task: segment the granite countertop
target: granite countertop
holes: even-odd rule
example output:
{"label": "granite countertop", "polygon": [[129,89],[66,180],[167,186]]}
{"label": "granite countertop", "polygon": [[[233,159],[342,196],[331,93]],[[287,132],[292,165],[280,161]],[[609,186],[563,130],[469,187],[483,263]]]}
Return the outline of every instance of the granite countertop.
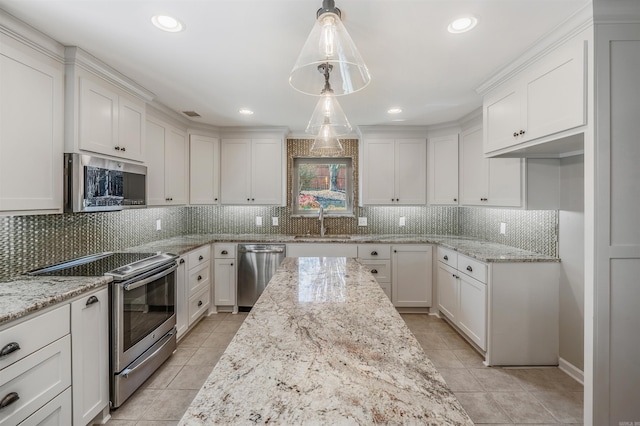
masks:
{"label": "granite countertop", "polygon": [[80,295],[87,291],[105,286],[112,281],[112,277],[66,277],[18,276],[7,282],[0,282],[0,326],[10,321],[15,320],[36,311]]}
{"label": "granite countertop", "polygon": [[457,237],[433,235],[409,235],[405,234],[381,235],[364,235],[336,236],[328,235],[324,237],[310,236],[296,237],[291,235],[269,234],[202,234],[198,235],[187,235],[154,242],[128,249],[130,251],[163,251],[181,255],[200,246],[217,242],[260,242],[283,243],[336,243],[367,244],[371,243],[392,244],[438,244],[484,262],[560,262],[559,258],[541,254],[501,244],[473,239],[465,237]]}
{"label": "granite countertop", "polygon": [[392,424],[467,425],[473,424],[451,390],[447,386],[376,281],[366,268],[353,259],[339,258],[286,258],[229,345],[182,419],[180,425],[275,423],[280,424],[361,424],[388,423]]}

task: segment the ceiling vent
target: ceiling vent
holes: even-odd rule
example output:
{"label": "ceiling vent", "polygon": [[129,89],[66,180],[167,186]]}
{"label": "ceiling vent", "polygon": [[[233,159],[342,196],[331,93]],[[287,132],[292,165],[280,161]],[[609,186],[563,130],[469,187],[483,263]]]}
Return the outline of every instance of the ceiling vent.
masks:
{"label": "ceiling vent", "polygon": [[196,117],[201,117],[201,115],[194,111],[183,111],[183,115],[184,114],[189,117],[195,118]]}

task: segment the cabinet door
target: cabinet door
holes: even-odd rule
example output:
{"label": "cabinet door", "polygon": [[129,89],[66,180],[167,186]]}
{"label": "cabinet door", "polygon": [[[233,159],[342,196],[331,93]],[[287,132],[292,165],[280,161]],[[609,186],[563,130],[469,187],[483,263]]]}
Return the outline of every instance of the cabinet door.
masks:
{"label": "cabinet door", "polygon": [[475,343],[482,349],[486,350],[486,285],[464,274],[459,274],[459,305],[460,307],[457,324],[464,333]]}
{"label": "cabinet door", "polygon": [[219,147],[219,140],[215,138],[202,136],[190,135],[190,164],[189,168],[190,178],[190,191],[189,204],[196,205],[217,204],[219,196],[219,174],[220,170]]}
{"label": "cabinet door", "polygon": [[164,166],[165,172],[165,200],[168,205],[179,205],[187,203],[187,139],[186,133],[173,127],[169,127],[166,132],[167,137],[165,147],[165,162]]}
{"label": "cabinet door", "polygon": [[274,204],[279,205],[283,204],[283,144],[281,140],[277,139],[253,139],[252,146],[251,162],[252,166],[251,179],[251,203],[260,204]]}
{"label": "cabinet door", "polygon": [[482,160],[489,163],[489,189],[486,204],[491,206],[510,207],[522,207],[522,160],[518,158],[492,158]]}
{"label": "cabinet door", "polygon": [[247,139],[223,139],[221,142],[221,180],[220,197],[222,204],[246,204],[250,203],[251,155],[251,140]]}
{"label": "cabinet door", "polygon": [[408,245],[392,246],[392,298],[393,304],[397,307],[430,307],[432,299],[432,246]]}
{"label": "cabinet door", "polygon": [[72,362],[73,424],[85,425],[104,409],[109,403],[109,311],[108,288],[99,291],[71,303]]}
{"label": "cabinet door", "polygon": [[178,262],[178,267],[176,273],[176,317],[177,339],[180,339],[188,329],[189,312],[187,280],[187,268],[185,260],[186,255],[180,258]]}
{"label": "cabinet door", "polygon": [[484,157],[482,150],[482,128],[475,128],[466,131],[461,134],[460,147],[460,171],[461,183],[460,190],[461,204],[466,205],[486,205],[486,200],[488,196],[489,162]]}
{"label": "cabinet door", "polygon": [[50,210],[59,213],[62,209],[63,123],[63,70],[37,60],[31,56],[3,44],[0,47],[0,211]]}
{"label": "cabinet door", "polygon": [[165,127],[154,121],[147,120],[146,125],[147,154],[146,158],[147,172],[147,201],[148,205],[165,205],[165,155],[166,133]]}
{"label": "cabinet door", "polygon": [[120,149],[118,156],[139,161],[144,161],[145,147],[145,110],[143,104],[142,106],[132,102],[123,97],[119,97],[119,103],[118,126],[118,141],[117,145]]}
{"label": "cabinet door", "polygon": [[79,85],[80,96],[79,113],[79,148],[108,155],[120,155],[120,148],[117,144],[118,136],[118,119],[119,107],[117,94],[98,84],[85,78],[80,78]]}
{"label": "cabinet door", "polygon": [[437,279],[438,303],[439,310],[453,322],[457,322],[458,318],[459,305],[458,307],[459,284],[456,270],[438,261]]}
{"label": "cabinet door", "polygon": [[428,196],[429,204],[436,205],[458,205],[458,134],[432,138],[428,142],[428,169],[429,173],[428,184]]}
{"label": "cabinet door", "polygon": [[404,205],[422,205],[426,204],[426,140],[422,139],[400,139],[395,141],[395,192],[397,203]]}
{"label": "cabinet door", "polygon": [[373,139],[364,141],[362,168],[362,200],[363,204],[390,204],[395,203],[395,145],[394,140],[388,139],[383,139],[377,140]]}
{"label": "cabinet door", "polygon": [[215,262],[214,279],[215,277],[214,289],[215,293],[214,298],[214,302],[216,306],[234,306],[236,303],[236,270],[235,261],[232,259],[216,259]]}
{"label": "cabinet door", "polygon": [[67,388],[66,390],[54,398],[37,411],[20,423],[20,426],[68,426],[72,424],[72,414],[71,409],[72,405],[71,388]]}
{"label": "cabinet door", "polygon": [[525,130],[522,117],[523,111],[523,91],[513,87],[511,87],[485,100],[483,107],[484,131],[484,147],[483,152],[487,153],[513,145],[520,142],[525,136],[518,133]]}

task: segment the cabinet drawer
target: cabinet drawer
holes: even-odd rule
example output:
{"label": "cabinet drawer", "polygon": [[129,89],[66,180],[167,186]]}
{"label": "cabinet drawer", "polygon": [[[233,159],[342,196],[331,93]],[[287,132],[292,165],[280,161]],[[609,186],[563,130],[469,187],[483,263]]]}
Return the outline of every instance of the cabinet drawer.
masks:
{"label": "cabinet drawer", "polygon": [[0,425],[15,425],[28,417],[71,385],[71,359],[70,336],[67,335],[25,358],[2,371],[2,379],[4,383],[0,384],[0,399],[12,393],[16,393],[19,398],[11,404],[0,410]]}
{"label": "cabinet drawer", "polygon": [[457,268],[458,262],[458,252],[442,247],[438,247],[437,250],[438,261],[448,265],[454,268]]}
{"label": "cabinet drawer", "polygon": [[366,244],[358,245],[358,258],[363,259],[369,260],[382,259],[390,259],[390,245]]}
{"label": "cabinet drawer", "polygon": [[189,298],[195,294],[204,287],[208,287],[210,282],[210,264],[211,263],[207,262],[203,264],[189,270],[188,286],[189,290]]}
{"label": "cabinet drawer", "polygon": [[390,260],[382,260],[378,261],[372,260],[361,260],[360,262],[364,265],[366,265],[378,283],[387,283],[391,282],[390,264]]}
{"label": "cabinet drawer", "polygon": [[71,424],[71,388],[69,388],[49,402],[21,423],[20,426],[67,426]]}
{"label": "cabinet drawer", "polygon": [[188,266],[190,269],[210,260],[211,256],[210,250],[210,246],[208,245],[188,253]]}
{"label": "cabinet drawer", "polygon": [[11,344],[14,348],[16,343],[20,349],[16,350],[8,355],[0,358],[0,370],[1,370],[31,354],[54,341],[70,333],[70,312],[69,303],[56,309],[4,330],[0,332],[0,350]]}
{"label": "cabinet drawer", "polygon": [[487,280],[487,264],[478,261],[459,254],[458,261],[458,269],[460,272],[472,277],[481,282],[486,284]]}
{"label": "cabinet drawer", "polygon": [[208,287],[203,289],[198,293],[191,298],[189,302],[189,324],[191,325],[196,320],[209,308],[210,304],[210,290]]}
{"label": "cabinet drawer", "polygon": [[215,258],[218,259],[230,258],[235,259],[236,255],[236,244],[228,243],[223,244],[215,244],[214,247],[215,252],[214,255]]}

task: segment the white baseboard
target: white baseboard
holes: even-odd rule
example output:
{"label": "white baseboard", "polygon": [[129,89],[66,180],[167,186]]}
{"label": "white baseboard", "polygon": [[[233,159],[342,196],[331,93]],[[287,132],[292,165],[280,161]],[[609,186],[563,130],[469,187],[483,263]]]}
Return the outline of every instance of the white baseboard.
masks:
{"label": "white baseboard", "polygon": [[559,357],[559,369],[561,370],[577,381],[584,386],[584,372],[573,365],[564,359]]}

